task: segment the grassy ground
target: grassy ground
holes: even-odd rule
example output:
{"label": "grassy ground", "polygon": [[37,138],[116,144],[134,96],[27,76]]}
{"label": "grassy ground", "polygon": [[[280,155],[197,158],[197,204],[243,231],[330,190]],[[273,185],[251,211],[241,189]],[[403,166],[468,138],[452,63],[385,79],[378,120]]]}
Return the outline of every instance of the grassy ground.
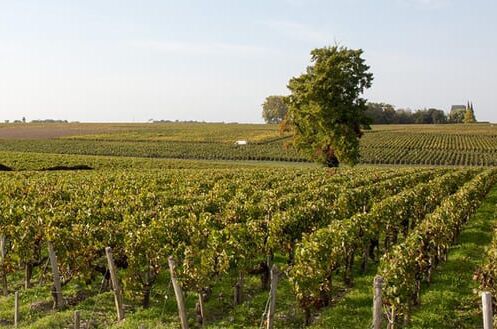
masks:
{"label": "grassy ground", "polygon": [[411,329],[447,329],[452,328],[466,329],[482,328],[480,305],[480,299],[477,292],[478,284],[472,280],[473,274],[482,260],[485,248],[491,242],[493,231],[493,226],[497,224],[497,220],[495,216],[495,208],[497,204],[497,187],[494,187],[477,212],[470,220],[465,229],[461,234],[457,245],[451,248],[448,260],[438,268],[433,278],[433,285],[424,288],[421,297],[422,306],[413,315]]}
{"label": "grassy ground", "polygon": [[341,299],[337,301],[335,305],[330,308],[324,309],[310,328],[317,329],[365,329],[370,327],[372,316],[372,295],[373,291],[372,284],[376,271],[377,266],[371,266],[364,275],[359,275],[354,277],[354,287],[349,290]]}

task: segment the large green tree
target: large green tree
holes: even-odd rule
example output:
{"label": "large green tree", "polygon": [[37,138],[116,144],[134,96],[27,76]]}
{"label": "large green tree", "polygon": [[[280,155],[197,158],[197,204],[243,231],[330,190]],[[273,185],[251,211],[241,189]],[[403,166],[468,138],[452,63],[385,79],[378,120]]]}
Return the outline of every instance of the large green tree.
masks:
{"label": "large green tree", "polygon": [[462,108],[454,108],[450,111],[449,118],[449,122],[452,123],[462,123],[464,122],[464,118],[466,111],[466,109]]}
{"label": "large green tree", "polygon": [[353,165],[359,161],[359,140],[362,135],[362,128],[369,128],[370,119],[364,114],[367,108],[365,99],[361,97],[365,89],[371,87],[373,76],[362,57],[363,51],[350,49],[340,46],[334,46],[311,50],[311,64],[303,74],[290,80],[288,86],[291,94],[288,98],[289,107],[287,120],[294,133],[294,139],[293,144],[311,158],[329,166],[337,166],[341,163]]}
{"label": "large green tree", "polygon": [[262,115],[266,123],[281,123],[285,119],[288,109],[287,105],[285,101],[285,96],[279,96],[276,95],[272,96],[268,96],[265,101],[262,105],[263,108]]}

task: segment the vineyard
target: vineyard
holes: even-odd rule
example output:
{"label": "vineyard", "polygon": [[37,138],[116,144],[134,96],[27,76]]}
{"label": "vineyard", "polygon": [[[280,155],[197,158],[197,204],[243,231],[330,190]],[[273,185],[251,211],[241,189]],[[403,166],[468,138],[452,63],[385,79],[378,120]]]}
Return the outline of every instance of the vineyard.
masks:
{"label": "vineyard", "polygon": [[[353,328],[360,316],[348,323],[322,322],[321,315],[340,311],[340,304],[362,289],[360,282],[372,274],[381,274],[385,281],[385,306],[392,324],[401,325],[415,309],[424,306],[419,297],[439,265],[443,263],[459,234],[497,180],[497,171],[474,169],[387,168],[381,169],[371,167],[355,169],[200,169],[113,169],[79,172],[0,172],[0,229],[1,273],[0,324],[13,325],[13,293],[18,290],[20,298],[19,326],[33,328],[66,328],[72,326],[74,310],[80,310],[83,327],[98,328],[178,328],[179,321],[169,266],[169,256],[175,261],[175,276],[186,298],[187,320],[191,327],[203,326],[211,328],[240,327],[258,328],[265,320],[265,307],[271,282],[271,265],[276,265],[281,273],[273,324],[277,328],[323,327]],[[123,294],[125,319],[117,322],[113,294],[105,247],[111,248]],[[55,266],[58,272],[60,288],[56,288],[53,258],[50,252],[56,255]],[[372,304],[371,281],[367,285],[369,309]],[[364,312],[362,322],[371,323],[371,316]]]}
{"label": "vineyard", "polygon": [[[287,134],[281,134],[277,125],[202,123],[163,123],[157,124],[67,124],[66,128],[62,125],[22,125],[18,127],[14,125],[0,125],[0,151],[11,152],[28,152],[62,154],[112,156],[225,161],[229,160],[246,161],[304,162],[308,160],[288,145],[292,138]],[[365,164],[492,166],[497,165],[497,128],[491,124],[476,124],[472,125],[397,125],[373,126],[372,131],[366,131],[361,141],[361,162]],[[248,145],[238,146],[233,143],[238,140],[247,140]]]}

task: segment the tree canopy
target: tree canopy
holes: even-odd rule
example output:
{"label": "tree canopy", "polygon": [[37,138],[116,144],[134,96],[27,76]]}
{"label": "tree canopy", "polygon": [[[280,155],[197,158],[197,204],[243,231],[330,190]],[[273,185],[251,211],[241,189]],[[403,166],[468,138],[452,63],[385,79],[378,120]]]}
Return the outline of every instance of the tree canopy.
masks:
{"label": "tree canopy", "polygon": [[294,133],[294,139],[293,144],[311,158],[330,166],[337,166],[340,162],[353,165],[359,161],[359,140],[362,135],[361,128],[369,128],[369,118],[364,114],[367,108],[365,99],[360,98],[366,88],[371,87],[373,76],[362,57],[363,51],[350,49],[340,46],[334,46],[315,49],[311,51],[311,64],[302,75],[292,78],[289,82],[288,87],[291,93],[288,99],[288,124]]}
{"label": "tree canopy", "polygon": [[468,103],[468,104],[467,108],[465,112],[464,119],[464,123],[475,123],[476,121],[475,113],[474,112],[473,105]]}
{"label": "tree canopy", "polygon": [[449,122],[452,123],[463,123],[466,111],[466,109],[462,108],[464,109],[454,108],[456,109],[452,109],[449,115]]}
{"label": "tree canopy", "polygon": [[285,101],[285,96],[272,95],[274,96],[268,96],[262,106],[263,107],[262,116],[266,123],[281,123],[285,118],[287,114],[288,109],[287,105]]}

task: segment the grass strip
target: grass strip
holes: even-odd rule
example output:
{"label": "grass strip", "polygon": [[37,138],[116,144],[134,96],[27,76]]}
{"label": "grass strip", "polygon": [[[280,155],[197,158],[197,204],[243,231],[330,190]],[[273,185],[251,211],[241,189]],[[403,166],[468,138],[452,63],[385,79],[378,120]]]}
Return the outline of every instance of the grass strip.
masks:
{"label": "grass strip", "polygon": [[490,244],[493,234],[493,228],[497,223],[495,216],[495,209],[497,202],[497,186],[494,186],[480,207],[470,220],[460,235],[458,243],[451,248],[447,262],[443,263],[434,274],[432,284],[422,290],[421,299],[421,306],[413,311],[412,322],[409,328],[414,329],[422,328],[427,329],[457,328],[459,329],[468,328],[474,329],[482,326],[480,303],[480,298],[478,294],[478,283],[473,280],[473,274],[482,261],[486,246]]}

